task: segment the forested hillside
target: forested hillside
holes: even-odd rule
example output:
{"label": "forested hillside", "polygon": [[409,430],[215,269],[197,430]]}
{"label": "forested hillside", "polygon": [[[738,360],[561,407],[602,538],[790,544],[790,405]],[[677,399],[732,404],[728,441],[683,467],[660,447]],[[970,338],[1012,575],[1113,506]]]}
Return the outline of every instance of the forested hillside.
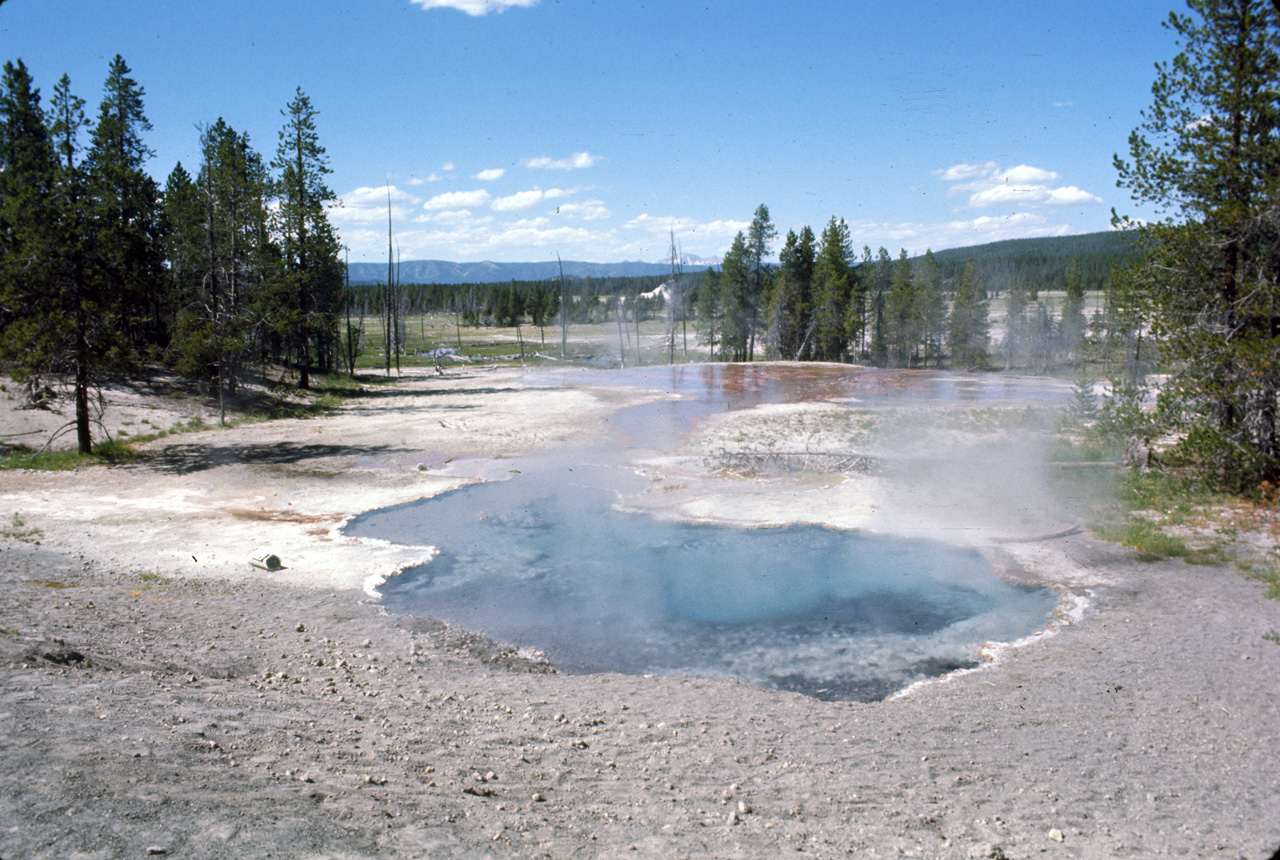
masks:
{"label": "forested hillside", "polygon": [[1107,231],[1080,235],[1009,240],[935,252],[932,256],[937,263],[944,283],[957,284],[966,262],[972,259],[979,275],[993,294],[1004,293],[1015,278],[1020,278],[1039,290],[1060,291],[1066,288],[1068,271],[1073,261],[1079,264],[1085,291],[1102,290],[1112,270],[1130,265],[1138,261],[1142,255],[1134,248],[1135,234],[1122,231]]}

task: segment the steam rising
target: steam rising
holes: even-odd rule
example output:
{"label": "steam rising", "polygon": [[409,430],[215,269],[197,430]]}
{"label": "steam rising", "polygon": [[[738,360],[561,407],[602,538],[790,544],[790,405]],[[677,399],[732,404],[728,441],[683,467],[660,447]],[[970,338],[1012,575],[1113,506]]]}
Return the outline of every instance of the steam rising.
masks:
{"label": "steam rising", "polygon": [[[624,449],[605,445],[569,459],[549,457],[523,463],[508,480],[480,484],[404,507],[359,517],[347,530],[403,543],[437,545],[441,554],[429,564],[391,581],[381,589],[389,609],[445,618],[512,644],[539,648],[563,671],[721,677],[828,698],[877,699],[920,679],[973,664],[981,642],[1017,640],[1042,626],[1056,602],[1055,593],[999,580],[979,552],[964,547],[1000,531],[1035,529],[1055,514],[1034,479],[1041,457],[1034,446],[1011,444],[1007,434],[958,432],[951,439],[911,410],[933,410],[966,394],[971,404],[1054,397],[1034,386],[1016,393],[969,385],[966,378],[931,374],[909,380],[863,371],[811,374],[788,382],[784,367],[726,382],[731,367],[701,368],[674,373],[663,367],[646,377],[677,393],[699,397],[644,406],[611,422],[630,445],[670,448],[697,418],[737,405],[813,398],[816,388],[827,401],[863,409],[892,406],[897,412],[868,443],[885,462],[882,531],[947,539],[946,543],[800,525],[743,529],[655,517],[620,504],[647,488]],[[647,381],[634,372],[617,381]]]}

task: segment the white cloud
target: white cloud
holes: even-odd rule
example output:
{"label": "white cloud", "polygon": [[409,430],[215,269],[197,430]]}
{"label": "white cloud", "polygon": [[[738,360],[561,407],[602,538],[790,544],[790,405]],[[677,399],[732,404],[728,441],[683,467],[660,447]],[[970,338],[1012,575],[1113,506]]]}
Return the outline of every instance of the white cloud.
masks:
{"label": "white cloud", "polygon": [[455,164],[450,161],[444,163],[441,168],[443,170],[447,172],[455,170]]}
{"label": "white cloud", "polygon": [[424,180],[418,177],[414,177],[409,180],[408,184],[411,186],[418,186],[424,184]]}
{"label": "white cloud", "polygon": [[474,208],[487,206],[492,198],[488,191],[479,188],[479,190],[442,193],[431,198],[423,204],[423,208],[429,211],[468,208]]}
{"label": "white cloud", "polygon": [[998,164],[994,162],[988,162],[981,165],[963,164],[955,165],[949,168],[933,171],[936,176],[947,182],[952,182],[989,176],[998,171]]}
{"label": "white cloud", "polygon": [[563,198],[568,196],[574,192],[553,188],[545,191],[537,188],[493,200],[491,208],[496,211],[522,211],[533,207],[547,200]]}
{"label": "white cloud", "polygon": [[601,156],[593,156],[589,152],[583,151],[562,159],[555,159],[545,156],[526,159],[523,163],[525,167],[537,169],[555,169],[568,170],[588,168],[593,166],[601,160]]}
{"label": "white cloud", "polygon": [[1102,204],[1102,199],[1076,186],[1057,186],[1060,176],[1057,172],[1025,164],[1003,170],[993,161],[981,165],[961,164],[948,168],[934,171],[934,175],[945,182],[952,183],[947,195],[968,194],[968,208],[1065,206]]}
{"label": "white cloud", "polygon": [[421,215],[413,220],[420,222],[430,222],[445,225],[451,225],[465,223],[471,220],[473,216],[471,210],[464,209],[446,210]]}
{"label": "white cloud", "polygon": [[669,216],[657,217],[642,213],[625,224],[623,228],[642,230],[652,235],[669,237],[673,230],[678,237],[684,236],[703,241],[710,240],[722,241],[727,245],[739,231],[745,232],[750,226],[750,222],[725,220],[719,220],[708,222],[698,222],[694,219]]}
{"label": "white cloud", "polygon": [[969,197],[969,206],[976,208],[983,208],[1008,204],[1015,205],[1028,205],[1042,202],[1051,192],[1043,186],[1025,186],[1002,184],[991,186],[975,192]]}
{"label": "white cloud", "polygon": [[361,223],[377,220],[385,223],[388,211],[388,191],[390,195],[391,214],[394,220],[406,220],[412,217],[421,199],[397,187],[384,185],[379,187],[359,187],[340,196],[341,206],[329,208],[329,218],[336,223]]}
{"label": "white cloud", "polygon": [[998,176],[998,180],[1008,183],[1039,184],[1053,183],[1060,178],[1058,173],[1023,164],[1005,171]]}
{"label": "white cloud", "polygon": [[491,169],[482,170],[471,178],[481,181],[495,181],[501,178],[505,173],[505,168],[495,168]]}
{"label": "white cloud", "polygon": [[1102,199],[1075,186],[1067,186],[1054,189],[1050,194],[1050,202],[1057,205],[1096,204],[1103,203]]}
{"label": "white cloud", "polygon": [[557,206],[555,210],[556,215],[579,218],[585,221],[600,220],[606,219],[612,216],[612,213],[601,200],[587,200],[579,203],[567,203]]}
{"label": "white cloud", "polygon": [[458,10],[472,16],[483,16],[492,11],[500,13],[511,7],[529,7],[537,4],[538,0],[410,0],[414,3],[427,10],[435,8],[450,8]]}

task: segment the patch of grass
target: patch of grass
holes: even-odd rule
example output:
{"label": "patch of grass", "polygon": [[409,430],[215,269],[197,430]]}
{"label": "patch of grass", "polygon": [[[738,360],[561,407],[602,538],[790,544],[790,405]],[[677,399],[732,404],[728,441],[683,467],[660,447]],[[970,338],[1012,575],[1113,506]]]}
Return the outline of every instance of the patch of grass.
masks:
{"label": "patch of grass", "polygon": [[28,525],[19,513],[14,513],[10,522],[0,528],[0,536],[25,542],[35,542],[43,535],[42,531],[38,528]]}
{"label": "patch of grass", "polygon": [[93,458],[79,454],[76,450],[37,451],[25,446],[16,446],[9,449],[0,462],[0,470],[72,471],[82,465],[92,462]]}
{"label": "patch of grass", "polygon": [[1273,629],[1262,636],[1265,640],[1280,644],[1280,633]]}
{"label": "patch of grass", "polygon": [[94,446],[93,458],[112,465],[135,461],[139,456],[133,446],[141,442],[143,437],[132,437],[130,441],[125,441],[124,433],[114,438],[103,441]]}
{"label": "patch of grass", "polygon": [[1202,518],[1208,508],[1233,501],[1232,496],[1212,489],[1203,481],[1194,477],[1159,471],[1130,471],[1120,487],[1120,500],[1131,509],[1146,509],[1159,511],[1170,524],[1179,524]]}
{"label": "patch of grass", "polygon": [[1263,595],[1272,599],[1280,600],[1280,565],[1269,562],[1257,564],[1238,561],[1236,566],[1247,578],[1261,583],[1267,587]]}
{"label": "patch of grass", "polygon": [[1207,546],[1193,546],[1183,537],[1165,532],[1163,523],[1158,523],[1131,511],[1127,516],[1097,521],[1091,525],[1091,531],[1101,539],[1122,544],[1134,548],[1138,553],[1138,559],[1142,561],[1155,561],[1167,558],[1180,558],[1191,564],[1206,565],[1220,564],[1229,560],[1221,541],[1210,541]]}
{"label": "patch of grass", "polygon": [[163,581],[164,577],[160,573],[151,571],[143,571],[138,574],[138,578],[142,581],[147,582]]}

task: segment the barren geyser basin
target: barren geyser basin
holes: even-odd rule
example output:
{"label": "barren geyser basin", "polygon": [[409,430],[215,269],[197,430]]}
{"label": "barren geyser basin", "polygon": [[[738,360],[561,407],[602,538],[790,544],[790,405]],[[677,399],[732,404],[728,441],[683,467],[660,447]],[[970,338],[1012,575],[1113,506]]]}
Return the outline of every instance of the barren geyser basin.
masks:
{"label": "barren geyser basin", "polygon": [[[378,589],[389,609],[449,620],[516,646],[543,652],[560,671],[720,677],[832,699],[876,700],[926,678],[977,666],[982,643],[1020,640],[1046,627],[1059,596],[1053,590],[1001,581],[979,551],[930,538],[909,538],[822,526],[824,485],[791,497],[785,510],[740,509],[736,516],[781,516],[782,522],[715,523],[705,517],[733,511],[688,488],[709,470],[769,487],[800,474],[856,483],[856,509],[867,527],[894,529],[891,521],[874,516],[884,481],[867,479],[885,472],[891,446],[875,438],[875,413],[928,402],[940,409],[989,396],[980,380],[819,369],[711,365],[589,374],[609,384],[656,387],[673,398],[630,407],[609,418],[610,431],[586,446],[524,458],[501,478],[408,505],[358,517],[343,530],[349,536],[382,538],[402,545],[433,544],[438,554],[428,564],[411,569]],[[789,425],[739,428],[737,444],[682,467],[677,460],[636,462],[638,450],[679,454],[700,423],[737,405],[738,411],[764,411]],[[1042,384],[1000,394],[1052,403],[1054,390]],[[794,410],[818,396],[826,407],[814,414]],[[984,541],[979,532],[961,542]]]}
{"label": "barren geyser basin", "polygon": [[[142,856],[351,858],[1176,857],[1268,858],[1280,844],[1280,648],[1266,635],[1280,627],[1280,606],[1233,569],[1136,560],[1129,550],[1090,538],[1078,501],[1046,478],[1054,418],[1071,387],[1051,380],[782,364],[596,370],[459,369],[374,386],[327,417],[251,424],[159,438],[136,463],[60,473],[3,472],[0,572],[6,591],[0,637],[0,857],[105,858]],[[170,423],[173,402],[140,388],[109,391],[107,421]],[[268,573],[246,563],[265,550],[285,565]],[[35,417],[5,411],[15,433]]]}

